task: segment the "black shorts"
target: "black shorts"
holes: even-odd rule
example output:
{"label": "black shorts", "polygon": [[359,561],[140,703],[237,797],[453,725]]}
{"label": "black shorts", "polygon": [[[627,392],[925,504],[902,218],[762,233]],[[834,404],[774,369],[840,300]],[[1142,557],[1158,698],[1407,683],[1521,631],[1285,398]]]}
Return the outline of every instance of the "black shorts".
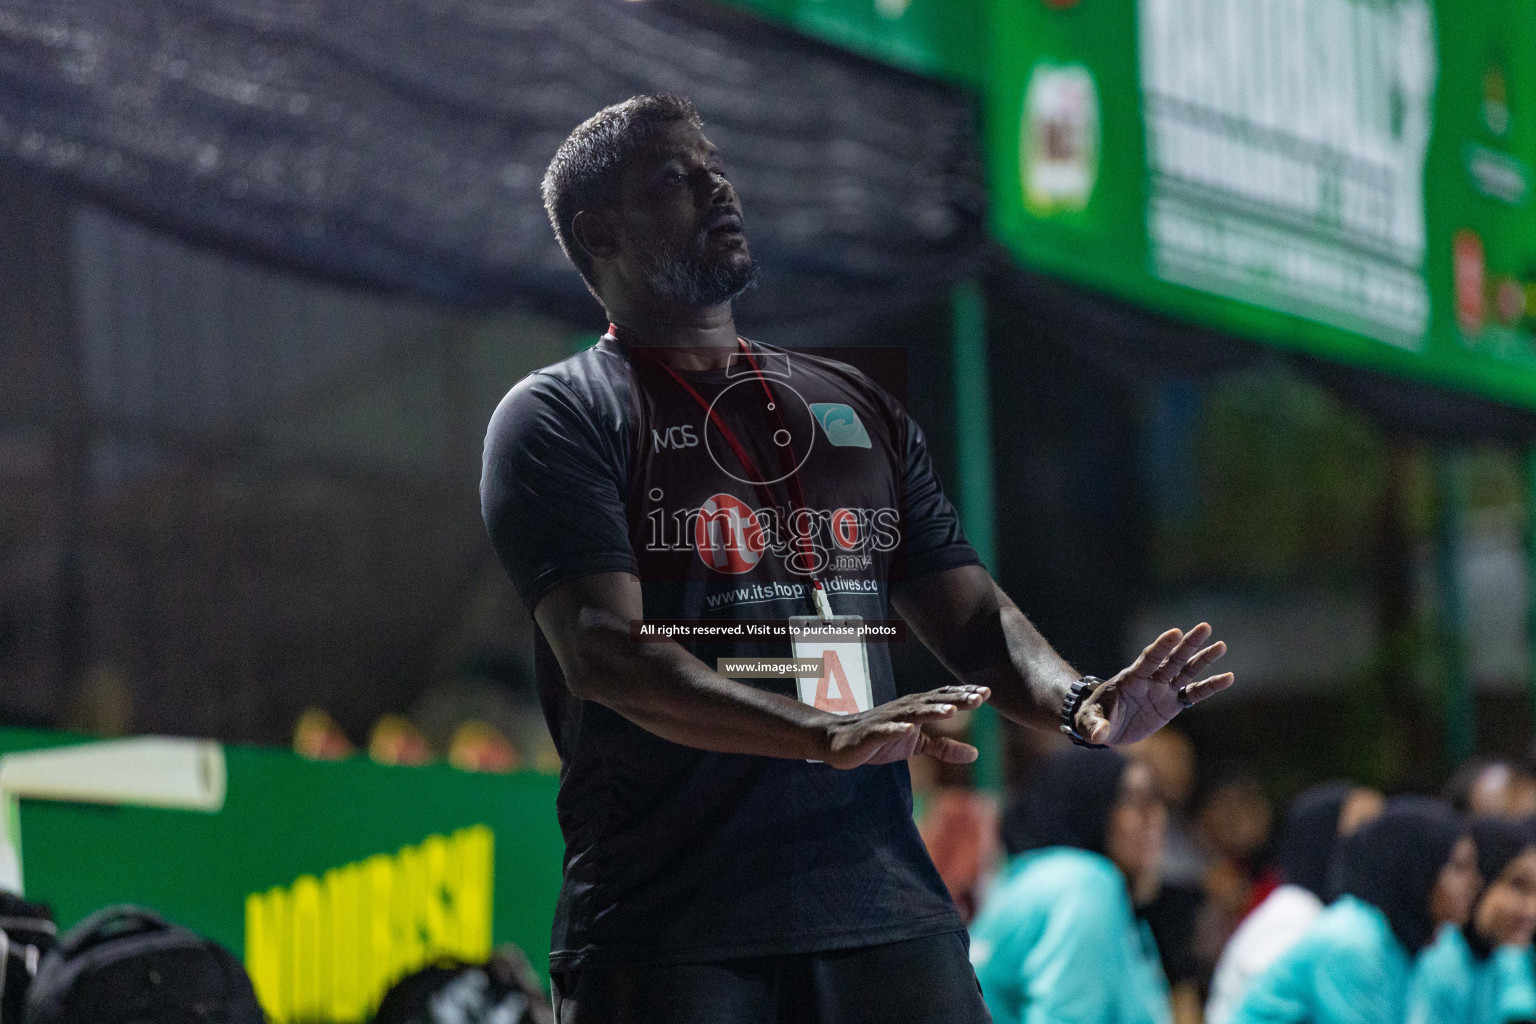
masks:
{"label": "black shorts", "polygon": [[969,959],[967,933],[959,931],[894,943],[826,952],[632,968],[587,967],[552,974],[556,1024],[991,1024]]}

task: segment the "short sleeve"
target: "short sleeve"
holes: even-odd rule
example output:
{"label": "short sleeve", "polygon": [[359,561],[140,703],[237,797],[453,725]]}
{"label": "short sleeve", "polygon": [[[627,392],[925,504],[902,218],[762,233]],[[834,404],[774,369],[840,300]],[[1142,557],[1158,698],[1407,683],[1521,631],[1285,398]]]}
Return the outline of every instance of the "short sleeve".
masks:
{"label": "short sleeve", "polygon": [[579,397],[554,376],[537,372],[519,382],[500,403],[489,424],[484,451],[481,485],[482,512],[489,536],[502,563],[529,610],[555,585],[580,576],[614,571],[639,572],[629,541],[627,505],[627,468],[622,447],[604,433]]}
{"label": "short sleeve", "polygon": [[964,565],[980,564],[981,560],[966,538],[957,511],[943,491],[929,453],[925,434],[914,419],[903,410],[906,437],[902,483],[903,519],[901,578],[909,579]]}

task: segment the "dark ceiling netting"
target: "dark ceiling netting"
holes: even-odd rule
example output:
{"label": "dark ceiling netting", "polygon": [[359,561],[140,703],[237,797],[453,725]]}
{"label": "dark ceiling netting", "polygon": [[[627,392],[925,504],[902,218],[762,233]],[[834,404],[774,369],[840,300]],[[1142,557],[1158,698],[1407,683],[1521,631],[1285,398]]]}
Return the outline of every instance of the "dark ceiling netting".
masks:
{"label": "dark ceiling netting", "polygon": [[743,198],[750,237],[767,274],[742,311],[755,322],[800,322],[912,300],[971,268],[980,242],[984,190],[976,160],[973,102],[946,87],[879,67],[750,19],[694,4],[590,0],[5,0],[0,5],[0,155],[67,181],[109,205],[186,237],[312,274],[475,305],[515,304],[586,316],[595,311],[545,220],[538,189],[544,168],[564,135],[598,108],[642,91],[676,91],[695,100]]}

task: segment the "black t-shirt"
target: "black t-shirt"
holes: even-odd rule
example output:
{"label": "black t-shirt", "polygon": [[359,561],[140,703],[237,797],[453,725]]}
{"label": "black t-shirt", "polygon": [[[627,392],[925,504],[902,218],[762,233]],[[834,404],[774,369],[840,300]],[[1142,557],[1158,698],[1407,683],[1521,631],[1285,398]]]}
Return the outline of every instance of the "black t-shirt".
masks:
{"label": "black t-shirt", "polygon": [[[577,576],[622,570],[640,578],[646,619],[780,619],[808,613],[806,558],[824,579],[834,613],[888,619],[887,582],[979,562],[935,476],[921,430],[894,399],[859,370],[829,358],[752,343],[761,378],[739,357],[721,371],[678,371],[697,398],[659,365],[606,336],[592,348],[522,379],[501,402],[488,428],[481,486],[483,513],[496,550],[530,612],[551,588]],[[628,964],[714,960],[874,945],[963,927],[912,821],[910,779],[905,762],[841,771],[801,760],[706,752],[661,739],[601,704],[574,698],[542,633],[535,633],[535,668],[543,710],[563,763],[556,809],[567,847],[552,943],[551,968],[570,969],[589,959]],[[786,656],[790,644],[684,642],[709,667],[722,656]],[[877,705],[897,695],[886,645],[868,646],[872,700]],[[724,422],[776,500],[770,507],[720,428]],[[796,466],[808,514],[795,521],[786,471]],[[744,683],[796,696],[794,680],[742,679]],[[793,523],[812,543],[808,553],[783,526]]]}

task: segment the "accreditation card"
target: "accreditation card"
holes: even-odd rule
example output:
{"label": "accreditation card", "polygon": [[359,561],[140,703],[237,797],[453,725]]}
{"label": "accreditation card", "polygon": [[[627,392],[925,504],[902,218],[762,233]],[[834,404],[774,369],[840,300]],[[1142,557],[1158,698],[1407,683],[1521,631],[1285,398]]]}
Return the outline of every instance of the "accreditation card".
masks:
{"label": "accreditation card", "polygon": [[850,714],[869,710],[873,707],[871,676],[866,644],[858,632],[863,617],[856,615],[836,615],[829,618],[814,616],[793,616],[789,618],[793,656],[797,658],[821,658],[822,670],[818,677],[799,677],[797,681],[799,700],[819,709],[839,714]]}

